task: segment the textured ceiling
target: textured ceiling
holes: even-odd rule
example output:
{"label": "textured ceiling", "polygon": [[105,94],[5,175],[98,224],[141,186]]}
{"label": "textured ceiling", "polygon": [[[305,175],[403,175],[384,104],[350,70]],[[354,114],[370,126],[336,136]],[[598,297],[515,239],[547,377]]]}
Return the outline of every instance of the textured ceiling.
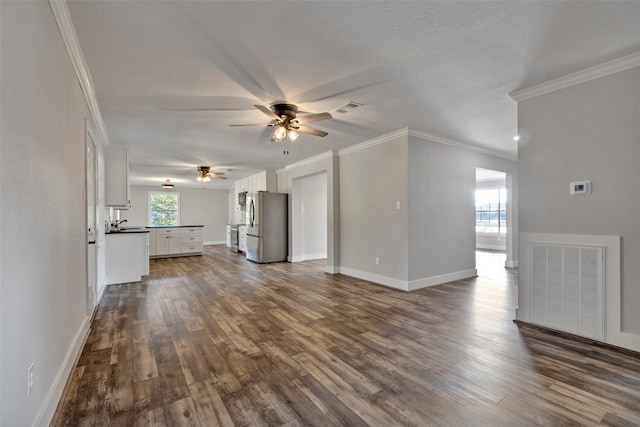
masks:
{"label": "textured ceiling", "polygon": [[[516,105],[508,93],[640,51],[640,2],[463,2],[259,1],[161,1],[68,1],[77,35],[91,74],[110,141],[130,145],[132,184],[156,184],[172,178],[179,186],[195,185],[196,165],[212,165],[232,179],[209,183],[208,187],[227,187],[232,181],[265,169],[275,169],[329,150],[340,149],[403,128],[451,139],[515,157]],[[266,123],[270,120],[252,105],[267,105],[277,101],[294,102],[304,114],[330,111],[335,118],[312,125],[330,133],[325,139],[303,134],[287,156],[278,145],[269,141],[269,127],[228,127],[238,123]],[[364,105],[346,115],[334,111],[350,100]]]}

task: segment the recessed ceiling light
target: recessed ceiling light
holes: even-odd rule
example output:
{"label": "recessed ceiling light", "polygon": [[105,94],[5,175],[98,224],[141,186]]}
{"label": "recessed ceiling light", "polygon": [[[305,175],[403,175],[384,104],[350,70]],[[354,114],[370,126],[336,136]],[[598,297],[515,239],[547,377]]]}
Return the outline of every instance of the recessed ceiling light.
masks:
{"label": "recessed ceiling light", "polygon": [[517,135],[513,137],[514,142],[515,141],[519,141],[520,137],[521,136]]}

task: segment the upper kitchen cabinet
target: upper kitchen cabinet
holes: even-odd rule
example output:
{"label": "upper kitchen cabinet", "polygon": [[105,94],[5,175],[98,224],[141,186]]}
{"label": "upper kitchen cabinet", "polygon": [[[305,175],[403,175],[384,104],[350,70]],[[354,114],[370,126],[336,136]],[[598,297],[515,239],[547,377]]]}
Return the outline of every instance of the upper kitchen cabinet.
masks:
{"label": "upper kitchen cabinet", "polygon": [[246,192],[250,193],[260,191],[265,191],[276,192],[277,190],[276,171],[264,171],[240,180],[236,182],[236,193],[242,192]]}
{"label": "upper kitchen cabinet", "polygon": [[234,195],[236,215],[235,222],[240,223],[244,223],[244,213],[242,212],[247,207],[244,205],[240,205],[238,198],[238,194],[244,192],[251,193],[261,191],[277,192],[277,176],[275,171],[263,171],[259,173],[240,180],[236,181],[235,186],[235,197]]}
{"label": "upper kitchen cabinet", "polygon": [[130,200],[129,166],[128,151],[128,146],[121,144],[108,144],[105,148],[105,206],[120,209],[129,209],[131,205]]}

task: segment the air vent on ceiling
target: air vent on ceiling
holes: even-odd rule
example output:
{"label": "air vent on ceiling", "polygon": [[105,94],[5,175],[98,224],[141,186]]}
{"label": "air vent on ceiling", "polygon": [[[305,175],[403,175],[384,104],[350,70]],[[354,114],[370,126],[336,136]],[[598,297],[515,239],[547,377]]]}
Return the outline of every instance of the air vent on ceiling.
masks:
{"label": "air vent on ceiling", "polygon": [[350,101],[349,102],[342,106],[337,109],[336,108],[336,112],[342,113],[346,113],[350,112],[359,107],[363,105],[361,104],[356,102]]}

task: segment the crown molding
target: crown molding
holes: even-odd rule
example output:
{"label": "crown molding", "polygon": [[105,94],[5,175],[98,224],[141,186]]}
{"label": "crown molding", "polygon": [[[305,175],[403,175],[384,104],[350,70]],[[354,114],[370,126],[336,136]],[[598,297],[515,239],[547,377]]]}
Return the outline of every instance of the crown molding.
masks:
{"label": "crown molding", "polygon": [[318,155],[307,158],[295,163],[285,166],[284,169],[286,171],[312,163],[335,156],[335,152],[332,150]]}
{"label": "crown molding", "polygon": [[415,137],[421,139],[470,151],[514,161],[518,161],[516,156],[501,152],[475,146],[456,140],[415,131],[405,128],[399,130],[346,148],[338,151],[338,155],[341,156],[357,151],[369,148],[376,145],[402,137]]}
{"label": "crown molding", "polygon": [[409,135],[409,131],[408,128],[404,128],[397,131],[392,132],[357,144],[340,150],[338,151],[338,155],[341,156],[365,149],[369,148],[376,145],[390,141],[396,139],[400,137],[405,137]]}
{"label": "crown molding", "polygon": [[629,69],[640,66],[640,51],[636,53],[592,67],[527,88],[521,89],[510,93],[509,96],[517,102],[529,99],[582,83]]}
{"label": "crown molding", "polygon": [[507,160],[516,161],[518,160],[517,155],[510,155],[510,154],[480,147],[452,139],[409,130],[409,136],[410,136],[433,142],[458,148],[494,157],[502,158]]}
{"label": "crown molding", "polygon": [[77,37],[67,5],[66,0],[49,0],[49,3],[73,65],[88,106],[92,118],[105,144],[109,144],[106,131],[102,118],[91,76],[78,41]]}

